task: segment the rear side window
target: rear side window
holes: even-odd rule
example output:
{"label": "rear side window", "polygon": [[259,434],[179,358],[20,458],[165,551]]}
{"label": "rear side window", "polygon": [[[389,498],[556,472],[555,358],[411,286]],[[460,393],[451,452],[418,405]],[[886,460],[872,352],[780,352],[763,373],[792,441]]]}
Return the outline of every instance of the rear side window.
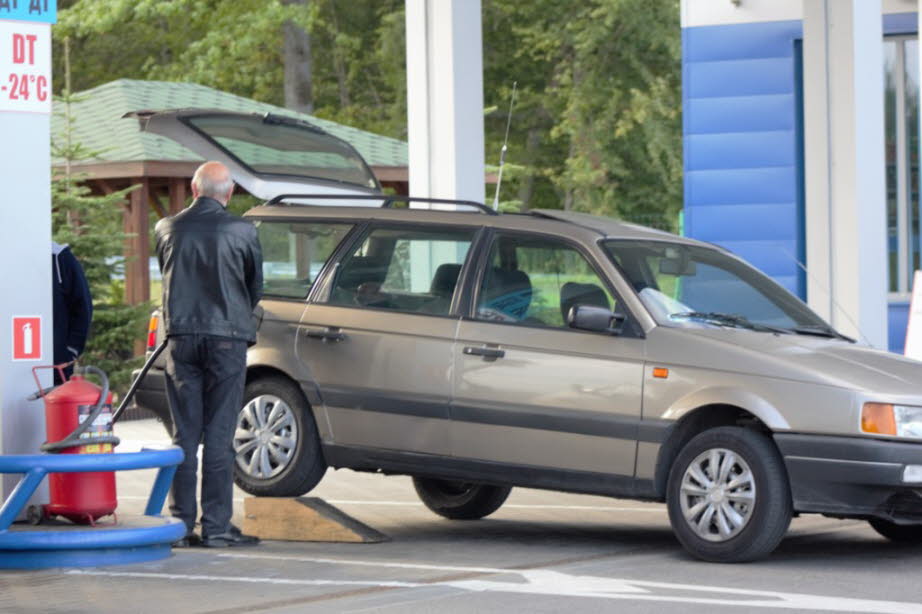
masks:
{"label": "rear side window", "polygon": [[264,296],[305,299],[321,269],[353,225],[348,224],[324,223],[300,223],[269,221],[261,221],[257,223],[263,258]]}
{"label": "rear side window", "polygon": [[345,259],[340,267],[330,298],[331,304],[434,315],[448,315],[460,274],[474,235],[474,230],[442,229],[421,229],[416,227],[406,229],[384,228],[373,230],[357,248]]}

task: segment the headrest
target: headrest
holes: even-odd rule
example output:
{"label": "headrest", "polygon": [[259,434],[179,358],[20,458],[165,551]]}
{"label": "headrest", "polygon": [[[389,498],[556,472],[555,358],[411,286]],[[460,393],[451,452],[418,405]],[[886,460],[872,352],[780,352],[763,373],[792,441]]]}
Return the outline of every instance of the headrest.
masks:
{"label": "headrest", "polygon": [[437,268],[432,280],[430,289],[430,293],[436,296],[447,298],[451,298],[455,290],[462,265],[453,263],[444,263]]}
{"label": "headrest", "polygon": [[517,320],[523,320],[527,313],[532,299],[533,291],[529,277],[524,271],[493,267],[488,274],[484,288],[484,296],[481,305],[489,309],[495,310]]}
{"label": "headrest", "polygon": [[337,286],[341,288],[345,288],[354,289],[363,283],[370,282],[383,283],[386,276],[387,270],[386,266],[381,266],[377,261],[369,257],[361,256],[355,256],[348,261],[341,271]]}

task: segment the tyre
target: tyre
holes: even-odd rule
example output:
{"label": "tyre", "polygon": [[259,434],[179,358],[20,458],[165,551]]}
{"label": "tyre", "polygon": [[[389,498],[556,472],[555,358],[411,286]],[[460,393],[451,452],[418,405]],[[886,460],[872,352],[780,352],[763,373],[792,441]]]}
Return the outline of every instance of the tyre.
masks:
{"label": "tyre", "polygon": [[792,503],[785,465],[773,442],[762,433],[739,427],[720,427],[705,431],[692,439],[680,452],[670,471],[667,488],[667,505],[671,524],[678,540],[690,554],[706,561],[725,563],[751,561],[768,555],[777,547],[787,530],[792,516]]}
{"label": "tyre", "polygon": [[322,478],[327,468],[323,455],[313,414],[300,389],[292,381],[279,377],[266,377],[249,382],[245,389],[243,406],[239,413],[233,444],[236,455],[235,482],[245,491],[256,496],[299,496],[311,490]]}
{"label": "tyre", "polygon": [[483,518],[498,510],[509,496],[511,488],[437,479],[414,477],[413,481],[416,492],[425,506],[435,513],[446,518],[458,520],[470,520]]}
{"label": "tyre", "polygon": [[904,525],[899,525],[889,521],[875,518],[868,521],[871,527],[878,533],[884,537],[892,541],[902,543],[917,544],[922,543],[922,524]]}

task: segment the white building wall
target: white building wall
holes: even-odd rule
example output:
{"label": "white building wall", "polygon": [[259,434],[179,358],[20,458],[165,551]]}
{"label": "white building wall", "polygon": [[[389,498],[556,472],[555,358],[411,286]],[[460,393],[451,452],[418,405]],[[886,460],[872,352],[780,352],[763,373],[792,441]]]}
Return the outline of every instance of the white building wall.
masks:
{"label": "white building wall", "polygon": [[[804,0],[740,0],[736,3],[732,0],[681,0],[681,18],[682,28],[712,25],[721,25],[804,19]],[[917,9],[917,0],[882,0],[880,9],[883,14],[915,12]],[[841,0],[825,0],[833,3]]]}

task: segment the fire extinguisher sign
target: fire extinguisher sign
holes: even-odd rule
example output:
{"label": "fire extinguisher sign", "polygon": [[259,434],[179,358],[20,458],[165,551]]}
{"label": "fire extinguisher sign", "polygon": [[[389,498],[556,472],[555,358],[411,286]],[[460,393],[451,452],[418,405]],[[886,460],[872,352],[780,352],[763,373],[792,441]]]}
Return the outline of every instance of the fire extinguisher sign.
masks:
{"label": "fire extinguisher sign", "polygon": [[14,316],[12,319],[13,361],[39,361],[43,358],[41,352],[42,346],[42,341],[41,337],[42,329],[40,316]]}

